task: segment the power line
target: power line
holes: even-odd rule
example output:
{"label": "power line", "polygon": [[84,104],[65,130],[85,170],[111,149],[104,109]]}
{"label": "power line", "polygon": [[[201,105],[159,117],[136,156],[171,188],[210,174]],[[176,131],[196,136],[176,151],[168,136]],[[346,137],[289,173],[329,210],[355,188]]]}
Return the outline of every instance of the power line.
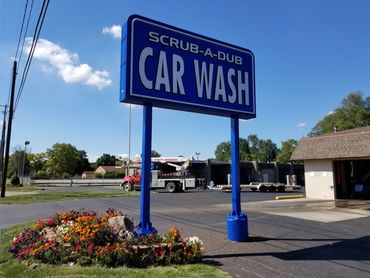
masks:
{"label": "power line", "polygon": [[22,22],[20,31],[17,45],[15,57],[15,60],[17,60],[17,59],[19,48],[20,43],[23,31],[24,23],[27,10],[28,4],[28,0],[26,2],[26,4],[24,10]]}
{"label": "power line", "polygon": [[16,110],[20,99],[20,98],[22,94],[26,79],[27,79],[28,73],[31,63],[33,56],[39,37],[43,24],[48,6],[50,1],[48,0],[44,0],[42,6],[37,22],[35,29],[31,46],[27,61],[24,67],[21,82],[18,91],[15,103],[14,114]]}
{"label": "power line", "polygon": [[21,64],[21,60],[23,51],[22,51],[24,48],[25,41],[28,30],[30,20],[33,8],[34,2],[34,0],[32,0],[29,12],[26,26],[24,34],[23,39],[22,45],[19,58],[18,63],[19,61],[19,65]]}

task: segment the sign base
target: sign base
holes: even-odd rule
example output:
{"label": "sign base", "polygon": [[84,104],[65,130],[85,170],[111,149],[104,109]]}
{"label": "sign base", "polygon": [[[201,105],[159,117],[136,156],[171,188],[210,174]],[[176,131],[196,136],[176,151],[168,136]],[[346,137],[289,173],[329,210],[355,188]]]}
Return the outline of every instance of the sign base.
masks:
{"label": "sign base", "polygon": [[242,214],[237,215],[229,214],[227,217],[228,236],[228,240],[240,242],[244,242],[248,240],[248,220],[246,215]]}
{"label": "sign base", "polygon": [[152,227],[151,223],[147,223],[149,224],[145,226],[147,227],[142,227],[142,226],[141,222],[135,229],[135,231],[139,234],[140,238],[141,236],[145,236],[151,234],[155,234],[159,232],[153,227]]}

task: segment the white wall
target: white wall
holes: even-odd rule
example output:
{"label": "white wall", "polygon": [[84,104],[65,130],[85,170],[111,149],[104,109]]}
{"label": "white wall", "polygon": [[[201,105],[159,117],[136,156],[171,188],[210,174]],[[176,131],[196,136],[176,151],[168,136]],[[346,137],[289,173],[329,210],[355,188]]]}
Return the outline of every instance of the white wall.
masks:
{"label": "white wall", "polygon": [[326,199],[335,200],[334,188],[333,165],[332,160],[304,160],[305,174],[305,179],[306,197],[311,198]]}

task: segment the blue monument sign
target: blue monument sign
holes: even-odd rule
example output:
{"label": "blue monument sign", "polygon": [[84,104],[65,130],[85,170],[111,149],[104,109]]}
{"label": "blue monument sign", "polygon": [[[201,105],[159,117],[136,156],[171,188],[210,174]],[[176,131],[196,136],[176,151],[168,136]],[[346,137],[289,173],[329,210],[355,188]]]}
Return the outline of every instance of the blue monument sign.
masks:
{"label": "blue monument sign", "polygon": [[142,234],[156,232],[150,221],[150,180],[152,117],[152,106],[217,115],[231,117],[231,138],[232,160],[231,174],[232,178],[232,212],[227,216],[228,232],[228,239],[238,241],[246,241],[248,237],[247,216],[241,212],[240,201],[239,129],[239,119],[250,119],[256,117],[254,62],[254,55],[250,50],[213,39],[149,19],[133,14],[122,28],[121,77],[120,100],[124,102],[143,105],[142,177],[140,207],[140,222]]}
{"label": "blue monument sign", "polygon": [[121,91],[121,101],[138,104],[149,102],[155,106],[174,109],[226,116],[236,115],[245,119],[254,118],[256,113],[255,108],[254,56],[250,50],[212,39],[149,19],[134,15],[130,17],[122,32]]}

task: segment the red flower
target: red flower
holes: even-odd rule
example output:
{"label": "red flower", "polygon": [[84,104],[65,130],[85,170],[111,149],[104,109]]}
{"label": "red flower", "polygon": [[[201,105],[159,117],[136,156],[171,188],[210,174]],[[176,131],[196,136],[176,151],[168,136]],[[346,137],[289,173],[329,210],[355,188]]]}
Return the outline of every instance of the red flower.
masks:
{"label": "red flower", "polygon": [[160,255],[163,255],[164,251],[162,249],[160,252]]}
{"label": "red flower", "polygon": [[47,224],[50,226],[54,225],[56,222],[54,219],[51,219],[47,221]]}
{"label": "red flower", "polygon": [[87,248],[89,249],[87,250],[92,250],[94,248],[94,244],[92,243],[90,243]]}
{"label": "red flower", "polygon": [[76,251],[80,251],[81,250],[81,246],[79,245],[76,246]]}

